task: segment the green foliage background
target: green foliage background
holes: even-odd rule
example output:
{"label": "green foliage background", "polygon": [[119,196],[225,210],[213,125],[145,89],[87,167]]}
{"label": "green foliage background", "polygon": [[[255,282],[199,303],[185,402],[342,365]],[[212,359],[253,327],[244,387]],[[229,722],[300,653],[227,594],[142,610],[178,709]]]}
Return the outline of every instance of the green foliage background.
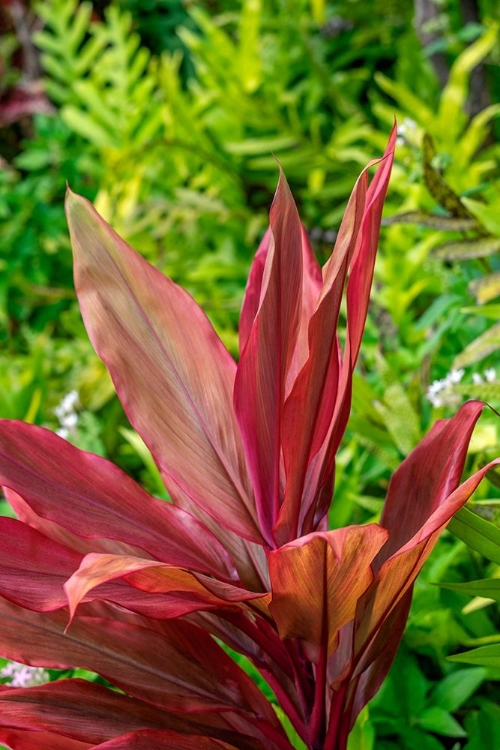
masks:
{"label": "green foliage background", "polygon": [[[47,98],[42,110],[9,123],[0,118],[0,415],[61,429],[55,409],[69,392],[76,390],[78,423],[67,435],[76,445],[111,457],[157,495],[163,493],[152,458],[127,422],[103,366],[91,350],[79,315],[72,285],[70,247],[62,208],[66,181],[91,200],[112,225],[151,262],[188,288],[208,313],[226,344],[236,356],[238,314],[249,263],[265,227],[277,176],[276,156],[284,167],[319,259],[324,262],[331,250],[346,201],[361,166],[382,152],[395,115],[400,127],[399,146],[388,200],[363,355],[356,376],[352,421],[341,452],[331,522],[334,526],[377,519],[390,474],[437,417],[449,416],[466,397],[482,398],[500,409],[500,183],[499,178],[500,10],[495,2],[436,1],[433,16],[424,28],[413,22],[422,2],[385,0],[212,0],[125,0],[94,3],[71,0],[45,0],[25,8],[32,51],[38,60],[40,81]],[[500,748],[500,681],[498,480],[494,476],[470,504],[474,514],[461,514],[439,543],[417,586],[404,644],[384,688],[359,719],[352,736],[351,749]],[[26,54],[6,14],[7,33],[0,42],[0,60],[6,73],[0,86],[0,111],[26,76]],[[485,416],[475,434],[468,470],[499,454],[499,430],[494,415]],[[482,82],[483,100],[476,102],[477,75]],[[439,64],[445,67],[446,81],[439,81]],[[447,374],[462,367],[464,372],[452,379]]]}

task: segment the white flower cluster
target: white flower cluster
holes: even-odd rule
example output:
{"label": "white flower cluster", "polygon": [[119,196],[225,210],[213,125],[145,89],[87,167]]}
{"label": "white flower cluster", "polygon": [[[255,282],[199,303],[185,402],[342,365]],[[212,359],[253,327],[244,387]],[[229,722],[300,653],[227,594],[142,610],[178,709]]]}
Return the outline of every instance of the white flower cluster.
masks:
{"label": "white flower cluster", "polygon": [[[452,386],[459,383],[462,379],[465,372],[463,368],[458,370],[451,370],[444,379],[434,381],[429,387],[426,395],[428,400],[435,407],[440,407],[445,405],[454,406],[460,401],[460,395],[453,392]],[[489,368],[483,372],[483,376],[476,373],[472,373],[472,380],[474,385],[479,385],[485,382],[496,382],[496,372],[494,368]]]}
{"label": "white flower cluster", "polygon": [[483,372],[484,378],[479,374],[475,372],[472,376],[473,384],[479,385],[485,382],[490,383],[496,381],[496,372],[494,368],[489,368]]}
{"label": "white flower cluster", "polygon": [[14,687],[31,687],[43,684],[50,680],[50,675],[42,668],[33,667],[27,666],[17,662],[11,661],[1,670],[0,675],[3,678],[9,678],[8,684]]}
{"label": "white flower cluster", "polygon": [[78,395],[77,391],[73,390],[66,395],[61,401],[59,405],[54,409],[54,413],[57,417],[61,427],[55,432],[61,437],[68,438],[70,433],[74,431],[78,422],[78,415],[75,408],[78,402]]}
{"label": "white flower cluster", "polygon": [[444,379],[434,381],[429,387],[427,393],[427,398],[433,406],[438,407],[445,405],[453,405],[456,401],[456,394],[452,394],[451,386],[458,384],[462,379],[465,372],[463,368],[458,370],[451,370]]}

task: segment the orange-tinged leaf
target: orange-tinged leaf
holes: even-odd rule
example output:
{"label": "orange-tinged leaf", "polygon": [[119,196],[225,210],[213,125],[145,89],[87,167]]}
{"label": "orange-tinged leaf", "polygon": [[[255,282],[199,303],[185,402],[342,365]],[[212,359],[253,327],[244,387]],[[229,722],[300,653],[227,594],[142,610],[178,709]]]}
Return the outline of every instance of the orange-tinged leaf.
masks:
{"label": "orange-tinged leaf", "polygon": [[[200,609],[238,605],[242,602],[265,598],[266,595],[256,593],[204,576],[197,576],[191,572],[173,566],[129,556],[98,554],[91,553],[83,559],[80,566],[64,585],[72,619],[78,605],[93,589],[118,578],[125,578],[134,587],[151,594],[171,594],[173,600],[177,594],[179,600],[186,605],[186,613]],[[169,616],[170,601],[165,597],[162,607],[162,599],[157,596],[155,600],[155,609],[151,608],[150,613],[156,611],[156,617]],[[119,590],[114,591],[113,601],[127,606],[127,587],[123,588],[123,601],[119,595]],[[104,587],[88,598],[105,599],[109,597],[108,590]],[[183,607],[179,604],[174,616],[180,616]]]}
{"label": "orange-tinged leaf", "polygon": [[272,586],[272,600],[269,606],[282,638],[300,638],[314,647],[326,646],[329,656],[337,647],[338,631],[354,617],[358,600],[373,581],[372,562],[387,538],[387,532],[375,524],[365,526],[353,526],[326,532],[315,532],[288,544],[270,553],[270,570]]}

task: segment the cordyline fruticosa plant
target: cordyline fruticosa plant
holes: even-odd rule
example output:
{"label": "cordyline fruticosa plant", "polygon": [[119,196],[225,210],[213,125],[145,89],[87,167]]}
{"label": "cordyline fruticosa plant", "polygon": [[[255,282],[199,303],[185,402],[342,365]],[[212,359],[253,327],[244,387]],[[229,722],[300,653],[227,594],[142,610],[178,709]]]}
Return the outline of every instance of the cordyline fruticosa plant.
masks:
{"label": "cordyline fruticosa plant", "polygon": [[[108,367],[128,417],[154,455],[173,503],[157,500],[106,459],[81,451],[44,428],[13,421],[0,422],[0,481],[19,519],[0,518],[0,653],[21,663],[52,668],[83,667],[97,672],[119,691],[76,678],[32,688],[0,688],[0,741],[15,749],[206,750],[221,748],[284,750],[292,746],[271,704],[219,643],[247,657],[265,678],[307,749],[343,750],[358,713],[379,688],[390,667],[405,626],[414,580],[445,525],[478,485],[488,466],[459,486],[469,440],[483,404],[467,402],[452,419],[438,422],[392,477],[380,523],[327,530],[327,516],[333,492],[336,453],[348,420],[353,375],[366,317],[383,203],[392,168],[396,130],[370,184],[365,169],[353,189],[332,256],[320,271],[283,174],[280,178],[266,233],[251,268],[240,323],[241,354],[237,366],[194,299],[125,244],[84,199],[68,192],[67,211],[74,253],[76,288],[86,326],[96,349]],[[345,346],[341,347],[336,329],[345,288],[347,319]]]}

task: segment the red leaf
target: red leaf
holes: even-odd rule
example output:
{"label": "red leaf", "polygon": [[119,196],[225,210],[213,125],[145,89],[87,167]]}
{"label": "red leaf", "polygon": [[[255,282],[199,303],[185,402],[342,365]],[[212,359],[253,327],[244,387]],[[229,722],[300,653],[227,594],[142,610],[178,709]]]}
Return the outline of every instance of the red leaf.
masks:
{"label": "red leaf", "polygon": [[[200,713],[190,716],[179,715],[84,680],[73,679],[54,682],[37,687],[11,689],[0,693],[0,727],[9,727],[11,731],[15,730],[23,744],[13,745],[14,749],[37,750],[30,736],[43,738],[45,732],[51,732],[50,736],[61,735],[62,739],[56,740],[53,747],[63,750],[79,750],[78,742],[87,744],[104,743],[129,733],[146,730],[167,730],[167,735],[181,733],[187,735],[194,733],[223,738],[228,741],[241,741],[242,745],[253,746],[253,741],[246,737],[237,735],[222,715]],[[51,746],[39,745],[50,750]]]}
{"label": "red leaf", "polygon": [[274,243],[270,227],[264,235],[255,255],[250,269],[241,311],[238,329],[240,354],[242,352],[248,340],[253,323],[261,303],[261,295],[263,274],[269,250],[270,244]]}
{"label": "red leaf", "polygon": [[212,573],[216,572],[226,579],[235,578],[235,573],[227,554],[217,540],[195,518],[170,504],[152,497],[114,464],[98,456],[81,451],[51,432],[43,428],[14,421],[0,420],[0,482],[20,494],[37,514],[84,537],[115,539],[144,550],[151,555],[170,563]]}
{"label": "red leaf", "polygon": [[271,722],[278,723],[270,706],[252,682],[207,634],[198,628],[183,621],[163,621],[161,633],[129,623],[94,617],[76,617],[66,635],[67,614],[63,611],[49,612],[41,614],[23,609],[0,598],[0,617],[3,627],[0,631],[0,652],[8,658],[30,665],[57,668],[82,667],[98,672],[113,684],[135,697],[170,710],[185,712],[215,710],[242,711],[252,715],[256,712]]}
{"label": "red leaf", "polygon": [[116,234],[85,199],[68,192],[66,206],[75,262],[75,282],[81,310],[90,337],[99,356],[105,361],[129,419],[147,444],[164,473],[169,476],[196,502],[221,523],[252,541],[261,541],[245,468],[245,462],[232,405],[235,365],[204,313],[189,294],[148,263]]}
{"label": "red leaf", "polygon": [[356,619],[359,624],[356,639],[356,649],[359,661],[373,637],[393,609],[409,590],[434,546],[440,534],[454,514],[465,504],[490,468],[499,463],[499,458],[485,466],[457,487],[464,465],[467,447],[475,424],[485,404],[472,401],[465,404],[453,418],[438,422],[426,437],[412,452],[394,474],[388,490],[387,505],[381,520],[389,530],[389,540],[375,561],[376,578],[360,603]]}
{"label": "red leaf", "polygon": [[357,717],[362,709],[374,696],[380,688],[388,673],[398,650],[406,625],[412,598],[413,587],[410,587],[385,620],[376,635],[353,676],[349,689],[342,722],[345,733],[351,730]]}
{"label": "red leaf", "polygon": [[27,731],[12,729],[0,729],[0,742],[5,746],[13,750],[88,750],[94,747],[93,743],[82,742],[50,733],[35,731]]}
{"label": "red leaf", "polygon": [[94,750],[153,750],[197,750],[239,750],[236,746],[213,739],[197,735],[182,736],[175,732],[146,730],[127,734],[95,747]]}
{"label": "red leaf", "polygon": [[[8,518],[0,518],[0,543],[3,551],[0,560],[0,594],[13,603],[35,611],[50,611],[68,606],[64,586],[83,560],[81,555],[51,540],[25,524]],[[166,595],[167,587],[163,585],[162,594],[157,595],[132,588],[124,581],[114,581],[100,585],[94,580],[93,585],[98,587],[90,595],[80,596],[83,601],[102,600],[120,604],[133,612],[155,618],[178,617],[190,612],[217,606],[226,605],[224,601],[209,592],[189,573],[173,568],[179,574],[171,586],[171,596]],[[144,567],[153,564],[170,570],[172,566],[167,566],[140,558],[132,558]],[[122,555],[94,555],[98,558],[111,558],[124,564],[129,558]],[[241,592],[241,599],[259,596],[229,585],[230,591]],[[179,590],[179,576],[184,576],[184,591]],[[223,590],[227,583],[215,581]],[[187,581],[192,581],[191,587],[187,587]]]}
{"label": "red leaf", "polygon": [[364,209],[367,184],[366,172],[363,172],[352,193],[342,224],[331,263],[326,265],[323,289],[308,325],[309,355],[293,386],[284,408],[283,448],[286,478],[286,491],[275,532],[277,540],[282,544],[300,535],[300,522],[299,518],[303,491],[308,465],[323,443],[331,423],[336,402],[340,362],[337,335],[337,323],[348,267],[355,249]]}
{"label": "red leaf", "polygon": [[471,401],[463,405],[453,418],[436,422],[428,434],[401,464],[392,477],[389,485],[380,523],[389,530],[389,540],[383,551],[383,559],[387,559],[423,529],[433,514],[448,498],[451,493],[458,487],[464,467],[469,443],[475,426],[484,407],[483,402]]}
{"label": "red leaf", "polygon": [[199,520],[215,537],[229,556],[236,569],[240,581],[248,589],[254,591],[263,591],[269,589],[266,554],[264,547],[244,539],[229,529],[223,526],[196,504],[170,480],[167,484],[167,489],[175,504]]}
{"label": "red leaf", "polygon": [[254,488],[260,526],[267,543],[274,547],[271,532],[279,508],[281,492],[281,425],[287,375],[295,350],[300,322],[302,277],[302,230],[296,207],[285,178],[282,172],[270,214],[272,238],[265,265],[260,302],[246,345],[241,355],[235,382],[234,401]]}
{"label": "red leaf", "polygon": [[8,518],[0,518],[0,546],[2,553],[0,559],[0,594],[11,601],[25,608],[37,611],[50,611],[66,606],[67,602],[64,593],[63,584],[81,562],[82,555],[49,539],[20,521]]}
{"label": "red leaf", "polygon": [[[302,514],[304,520],[302,533],[306,533],[310,528],[315,528],[330,506],[335,465],[335,456],[346,428],[351,406],[352,390],[352,375],[357,359],[365,324],[379,236],[381,215],[392,168],[397,130],[394,124],[383,158],[379,162],[378,169],[368,188],[363,216],[358,240],[352,261],[347,289],[347,335],[333,417],[329,429],[322,446],[310,467],[308,481],[309,489],[303,503]],[[327,265],[335,264],[335,252]]]}

